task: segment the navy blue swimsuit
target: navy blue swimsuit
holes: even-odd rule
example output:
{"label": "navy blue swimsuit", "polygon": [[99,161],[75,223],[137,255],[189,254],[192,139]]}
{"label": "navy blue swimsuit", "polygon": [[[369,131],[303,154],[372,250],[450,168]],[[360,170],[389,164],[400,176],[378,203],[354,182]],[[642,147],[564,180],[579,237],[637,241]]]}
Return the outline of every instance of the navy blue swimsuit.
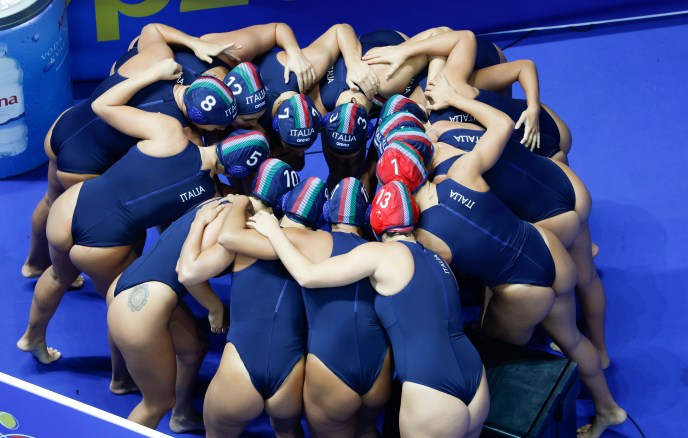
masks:
{"label": "navy blue swimsuit", "polygon": [[[125,269],[118,281],[114,293],[114,297],[126,290],[141,284],[153,281],[162,283],[173,289],[179,301],[187,292],[186,288],[179,282],[176,270],[177,262],[191,225],[195,218],[198,211],[202,205],[198,205],[197,207],[189,211],[171,224],[160,236],[153,247],[137,259]],[[219,201],[220,197],[214,200]]]}
{"label": "navy blue swimsuit", "polygon": [[322,103],[328,112],[333,111],[336,106],[336,103],[341,93],[349,89],[349,87],[346,81],[347,69],[343,57],[339,56],[333,65],[329,67],[325,74],[319,83],[319,92]]}
{"label": "navy blue swimsuit", "polygon": [[[92,102],[107,90],[127,79],[116,72],[103,81],[94,91],[89,98],[80,102],[69,109],[62,115],[54,126],[50,141],[51,149],[57,157],[57,169],[64,172],[79,174],[101,174],[126,154],[129,149],[136,144],[137,140],[115,129],[99,118],[91,108]],[[184,128],[189,123],[175,102],[173,92],[175,81],[158,81],[139,91],[127,104],[145,111],[165,114],[177,119]]]}
{"label": "navy blue swimsuit", "polygon": [[305,355],[307,330],[304,306],[300,286],[294,281],[280,261],[257,261],[232,275],[230,306],[230,325],[227,340],[235,346],[249,374],[254,386],[264,399],[269,399],[280,387],[298,361]]}
{"label": "navy blue swimsuit", "polygon": [[259,69],[261,78],[266,92],[266,110],[259,120],[259,124],[268,132],[272,132],[272,110],[275,102],[281,94],[287,91],[292,91],[299,93],[298,81],[294,72],[290,73],[288,83],[284,84],[284,66],[277,58],[278,50],[272,50],[254,59],[253,62]]}
{"label": "navy blue swimsuit", "polygon": [[[574,210],[576,197],[572,184],[564,172],[552,160],[532,154],[512,138],[507,143],[503,153],[491,169],[484,173],[483,177],[490,187],[491,191],[511,209],[520,219],[533,223]],[[439,141],[453,146],[465,151],[471,151],[484,132],[468,129],[451,129],[440,135]],[[454,157],[436,166],[435,175],[445,175],[458,157]]]}
{"label": "navy blue swimsuit", "polygon": [[[368,392],[379,376],[387,350],[387,343],[384,331],[374,309],[374,299],[377,294],[367,278],[350,285],[340,287],[313,289],[303,288],[303,297],[309,325],[308,352],[316,356],[333,372],[352,389],[361,395]],[[333,246],[331,258],[346,253],[368,241],[352,233],[332,232]]]}
{"label": "navy blue swimsuit", "polygon": [[551,287],[555,277],[555,265],[549,250],[540,234],[531,224],[516,217],[502,201],[492,192],[476,192],[452,180],[448,179],[436,185],[438,204],[422,211],[418,228],[433,234],[448,245],[452,254],[451,266],[454,270],[484,279],[489,287],[504,284],[528,284],[546,287]]}
{"label": "navy blue swimsuit", "polygon": [[[533,150],[535,154],[546,157],[551,157],[560,151],[560,133],[555,121],[549,113],[542,107],[539,114],[540,143],[540,147]],[[481,89],[475,99],[500,110],[505,113],[515,122],[519,119],[523,111],[527,110],[527,103],[525,99],[518,99],[507,97],[498,93]],[[446,120],[458,122],[476,122],[473,116],[455,108],[450,107],[439,111],[432,111],[429,117],[431,123],[441,120]],[[519,141],[523,138],[525,126],[523,126],[515,131],[512,137]]]}
{"label": "navy blue swimsuit", "polygon": [[201,170],[202,163],[199,148],[190,141],[185,150],[174,156],[162,158],[149,156],[141,152],[137,147],[131,148],[127,154],[103,174],[96,178],[84,182],[79,193],[72,220],[72,235],[74,244],[92,247],[111,247],[131,244],[147,228],[174,221],[190,209],[215,195],[214,183],[209,170]]}
{"label": "navy blue swimsuit", "polygon": [[469,404],[478,390],[481,380],[483,367],[479,355],[464,333],[459,292],[454,276],[440,256],[416,243],[401,241],[411,252],[414,262],[414,273],[410,282],[399,292],[391,296],[378,295],[375,299],[375,309],[389,336],[394,356],[396,371],[402,383],[406,381],[426,386],[451,395]]}

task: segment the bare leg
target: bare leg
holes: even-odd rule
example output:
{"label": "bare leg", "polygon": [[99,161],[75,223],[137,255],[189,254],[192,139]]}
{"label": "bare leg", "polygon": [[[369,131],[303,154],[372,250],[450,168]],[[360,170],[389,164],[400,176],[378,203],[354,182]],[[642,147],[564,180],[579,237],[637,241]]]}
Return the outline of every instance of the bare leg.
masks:
{"label": "bare leg", "polygon": [[303,409],[303,388],[305,369],[305,358],[302,358],[294,367],[275,394],[265,401],[265,409],[270,418],[272,426],[278,438],[300,438],[304,437],[304,432],[301,426],[300,419]]}
{"label": "bare leg", "polygon": [[361,438],[377,438],[379,435],[376,425],[376,421],[379,414],[386,404],[390,397],[392,388],[392,362],[391,351],[389,348],[385,358],[378,378],[369,391],[362,396],[363,404],[357,416],[357,426],[356,437]]}
{"label": "bare leg", "polygon": [[473,398],[467,406],[468,408],[470,419],[469,429],[466,435],[467,438],[476,438],[480,435],[484,423],[489,413],[490,403],[490,398],[485,368],[483,366],[481,381],[477,391]]}
{"label": "bare leg", "polygon": [[517,284],[501,285],[493,288],[494,293],[487,308],[483,321],[482,330],[489,336],[514,344],[523,345],[531,338],[535,326],[541,322],[550,310],[554,299],[554,291],[550,288]]}
{"label": "bare leg", "polygon": [[403,383],[399,424],[401,438],[426,438],[442,436],[451,437],[465,436],[469,429],[470,423],[470,416],[468,408],[461,400],[446,393],[418,384],[407,381]]}
{"label": "bare leg", "polygon": [[607,427],[623,423],[626,419],[626,412],[616,404],[610,392],[603,372],[599,355],[596,348],[577,329],[575,319],[575,303],[573,294],[569,292],[558,296],[550,313],[543,322],[543,326],[566,355],[578,364],[581,379],[591,393],[595,406],[596,414],[591,427],[578,436],[593,437],[599,437]]}
{"label": "bare leg", "polygon": [[250,377],[235,347],[231,343],[227,343],[225,347],[219,367],[209,386],[204,399],[203,418],[208,438],[225,438],[238,437],[249,422],[264,410],[264,401],[251,382]]}
{"label": "bare leg", "polygon": [[55,162],[50,160],[48,170],[48,190],[36,206],[32,215],[32,226],[29,250],[29,254],[22,268],[22,276],[29,278],[40,276],[47,267],[51,265],[46,231],[48,216],[50,208],[59,195],[64,192],[56,177],[56,166]]}
{"label": "bare leg", "polygon": [[170,328],[177,358],[176,397],[176,403],[173,409],[169,425],[171,430],[176,433],[185,433],[194,430],[204,430],[202,415],[193,409],[193,390],[197,374],[207,350],[207,341],[201,337],[192,314],[182,302],[174,311],[170,323]]}
{"label": "bare leg", "polygon": [[168,326],[171,315],[176,304],[176,296],[165,284],[154,282],[147,282],[124,291],[111,301],[108,311],[108,323],[113,339],[125,358],[133,379],[141,390],[144,399],[130,412],[128,419],[151,428],[156,428],[160,420],[175,404],[176,359],[174,345]]}

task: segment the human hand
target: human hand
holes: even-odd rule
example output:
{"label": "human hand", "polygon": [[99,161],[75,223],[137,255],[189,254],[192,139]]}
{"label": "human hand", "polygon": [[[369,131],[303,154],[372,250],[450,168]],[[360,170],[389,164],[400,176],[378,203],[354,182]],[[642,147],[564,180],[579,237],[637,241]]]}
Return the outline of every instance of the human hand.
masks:
{"label": "human hand", "polygon": [[223,204],[217,200],[208,203],[202,206],[197,212],[195,216],[194,222],[206,225],[212,222],[220,213],[223,210],[229,205],[227,204]]}
{"label": "human hand", "polygon": [[362,61],[353,63],[353,65],[347,65],[347,71],[346,82],[350,89],[364,93],[368,99],[370,99],[375,96],[379,88],[379,79],[368,64]]}
{"label": "human hand", "polygon": [[227,332],[229,323],[229,315],[225,306],[221,304],[215,309],[209,311],[208,318],[211,330],[212,333],[223,334]]}
{"label": "human hand", "polygon": [[205,41],[201,39],[197,39],[191,47],[196,57],[208,63],[212,63],[212,57],[218,56],[219,54],[223,53],[231,59],[237,62],[241,62],[241,59],[235,54],[231,52],[242,48],[242,46],[233,42],[231,43],[221,44]]}
{"label": "human hand", "polygon": [[159,61],[146,71],[152,74],[160,80],[175,80],[182,76],[182,67],[172,58],[166,58]]}
{"label": "human hand", "polygon": [[404,63],[408,57],[401,46],[386,46],[382,47],[377,47],[370,49],[362,58],[368,65],[381,64],[388,64],[389,68],[387,73],[385,76],[385,80],[389,80],[394,74]]}
{"label": "human hand", "polygon": [[524,110],[513,128],[518,129],[523,125],[525,125],[524,131],[524,135],[520,143],[527,147],[532,151],[540,147],[539,113],[540,111],[539,105],[535,106],[530,105],[525,111]]}
{"label": "human hand", "polygon": [[289,77],[292,72],[296,75],[300,93],[306,93],[313,85],[315,81],[315,71],[310,60],[304,56],[300,50],[297,52],[286,53],[286,60],[284,68],[284,76],[285,84],[289,82]]}
{"label": "human hand", "polygon": [[429,110],[438,110],[449,107],[452,99],[461,98],[461,96],[453,86],[448,81],[444,74],[440,74],[428,83],[426,87],[425,93],[428,103],[426,106]]}
{"label": "human hand", "polygon": [[276,217],[272,214],[268,213],[265,211],[260,211],[249,218],[247,222],[247,226],[254,229],[259,232],[262,236],[269,237],[273,234],[280,231],[279,223]]}

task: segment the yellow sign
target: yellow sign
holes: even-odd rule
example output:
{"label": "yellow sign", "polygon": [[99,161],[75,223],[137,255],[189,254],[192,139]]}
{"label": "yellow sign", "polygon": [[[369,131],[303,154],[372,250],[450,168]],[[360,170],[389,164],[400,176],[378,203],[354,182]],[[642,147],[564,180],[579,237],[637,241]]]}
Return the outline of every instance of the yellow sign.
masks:
{"label": "yellow sign", "polygon": [[[111,41],[120,39],[119,25],[119,13],[131,17],[139,18],[151,16],[161,11],[169,2],[169,0],[144,0],[136,4],[125,3],[119,0],[95,0],[95,10],[98,41]],[[187,12],[228,7],[248,4],[250,0],[181,0],[180,5],[180,12]]]}

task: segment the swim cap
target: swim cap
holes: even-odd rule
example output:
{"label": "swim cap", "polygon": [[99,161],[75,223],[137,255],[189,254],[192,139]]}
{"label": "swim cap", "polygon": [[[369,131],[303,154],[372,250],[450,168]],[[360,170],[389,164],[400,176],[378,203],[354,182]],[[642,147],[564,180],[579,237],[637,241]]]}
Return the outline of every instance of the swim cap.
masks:
{"label": "swim cap", "polygon": [[427,122],[428,118],[426,111],[422,107],[412,100],[400,94],[395,94],[386,102],[378,118],[383,119],[395,113],[404,112],[408,112],[412,114],[424,123]]}
{"label": "swim cap", "polygon": [[401,181],[413,193],[426,182],[428,174],[421,157],[415,149],[406,143],[399,141],[395,141],[387,148],[380,158],[377,164],[376,173],[381,184],[386,184],[393,181]]}
{"label": "swim cap", "polygon": [[220,80],[210,76],[204,76],[194,80],[184,94],[183,99],[187,112],[189,120],[194,123],[202,125],[209,125],[228,126],[233,122],[237,115],[237,104],[230,89]]}
{"label": "swim cap", "polygon": [[310,98],[302,94],[298,94],[289,98],[279,106],[278,113],[273,119],[273,128],[278,132],[280,137],[283,142],[292,147],[301,149],[305,149],[311,146],[317,138],[321,127],[321,116]]}
{"label": "swim cap", "polygon": [[433,144],[424,131],[416,128],[409,128],[407,129],[396,129],[392,131],[385,137],[384,136],[381,142],[381,149],[378,149],[378,154],[382,155],[387,146],[395,141],[401,141],[413,147],[423,159],[424,164],[430,163],[434,150]]}
{"label": "swim cap", "polygon": [[325,144],[335,153],[341,155],[352,155],[364,148],[368,137],[368,125],[367,112],[363,106],[355,103],[345,103],[334,108],[334,110],[327,115],[324,121],[324,136]]}
{"label": "swim cap", "polygon": [[282,210],[287,217],[292,220],[313,229],[317,229],[322,225],[323,219],[322,215],[323,207],[326,197],[326,191],[325,184],[317,177],[311,176],[300,183],[283,198],[282,205]]}
{"label": "swim cap", "polygon": [[330,224],[343,224],[361,227],[367,222],[369,199],[366,189],[358,179],[352,177],[348,177],[341,180],[331,192],[328,201],[324,203],[323,214]]}
{"label": "swim cap", "polygon": [[262,201],[274,208],[282,196],[298,184],[299,180],[298,174],[287,164],[279,159],[269,158],[261,164],[257,172],[253,181],[251,194]]}
{"label": "swim cap", "polygon": [[412,232],[419,219],[420,213],[419,208],[405,185],[398,181],[393,181],[381,187],[373,200],[370,216],[370,223],[374,233],[379,241],[384,233],[391,232]]}
{"label": "swim cap", "polygon": [[240,129],[233,132],[217,145],[216,149],[218,158],[220,162],[223,166],[227,175],[238,178],[243,178],[256,170],[261,163],[267,159],[269,152],[269,147],[267,139],[261,132],[253,130],[244,130]]}
{"label": "swim cap", "polygon": [[255,114],[266,109],[266,92],[261,79],[258,67],[252,63],[245,62],[238,65],[227,74],[223,81],[231,90],[236,100],[239,115]]}
{"label": "swim cap", "polygon": [[374,137],[373,143],[377,150],[384,149],[382,146],[383,138],[387,136],[392,131],[396,129],[402,129],[415,128],[424,130],[424,125],[419,119],[412,114],[407,112],[402,112],[398,113],[392,114],[383,119],[380,119]]}

